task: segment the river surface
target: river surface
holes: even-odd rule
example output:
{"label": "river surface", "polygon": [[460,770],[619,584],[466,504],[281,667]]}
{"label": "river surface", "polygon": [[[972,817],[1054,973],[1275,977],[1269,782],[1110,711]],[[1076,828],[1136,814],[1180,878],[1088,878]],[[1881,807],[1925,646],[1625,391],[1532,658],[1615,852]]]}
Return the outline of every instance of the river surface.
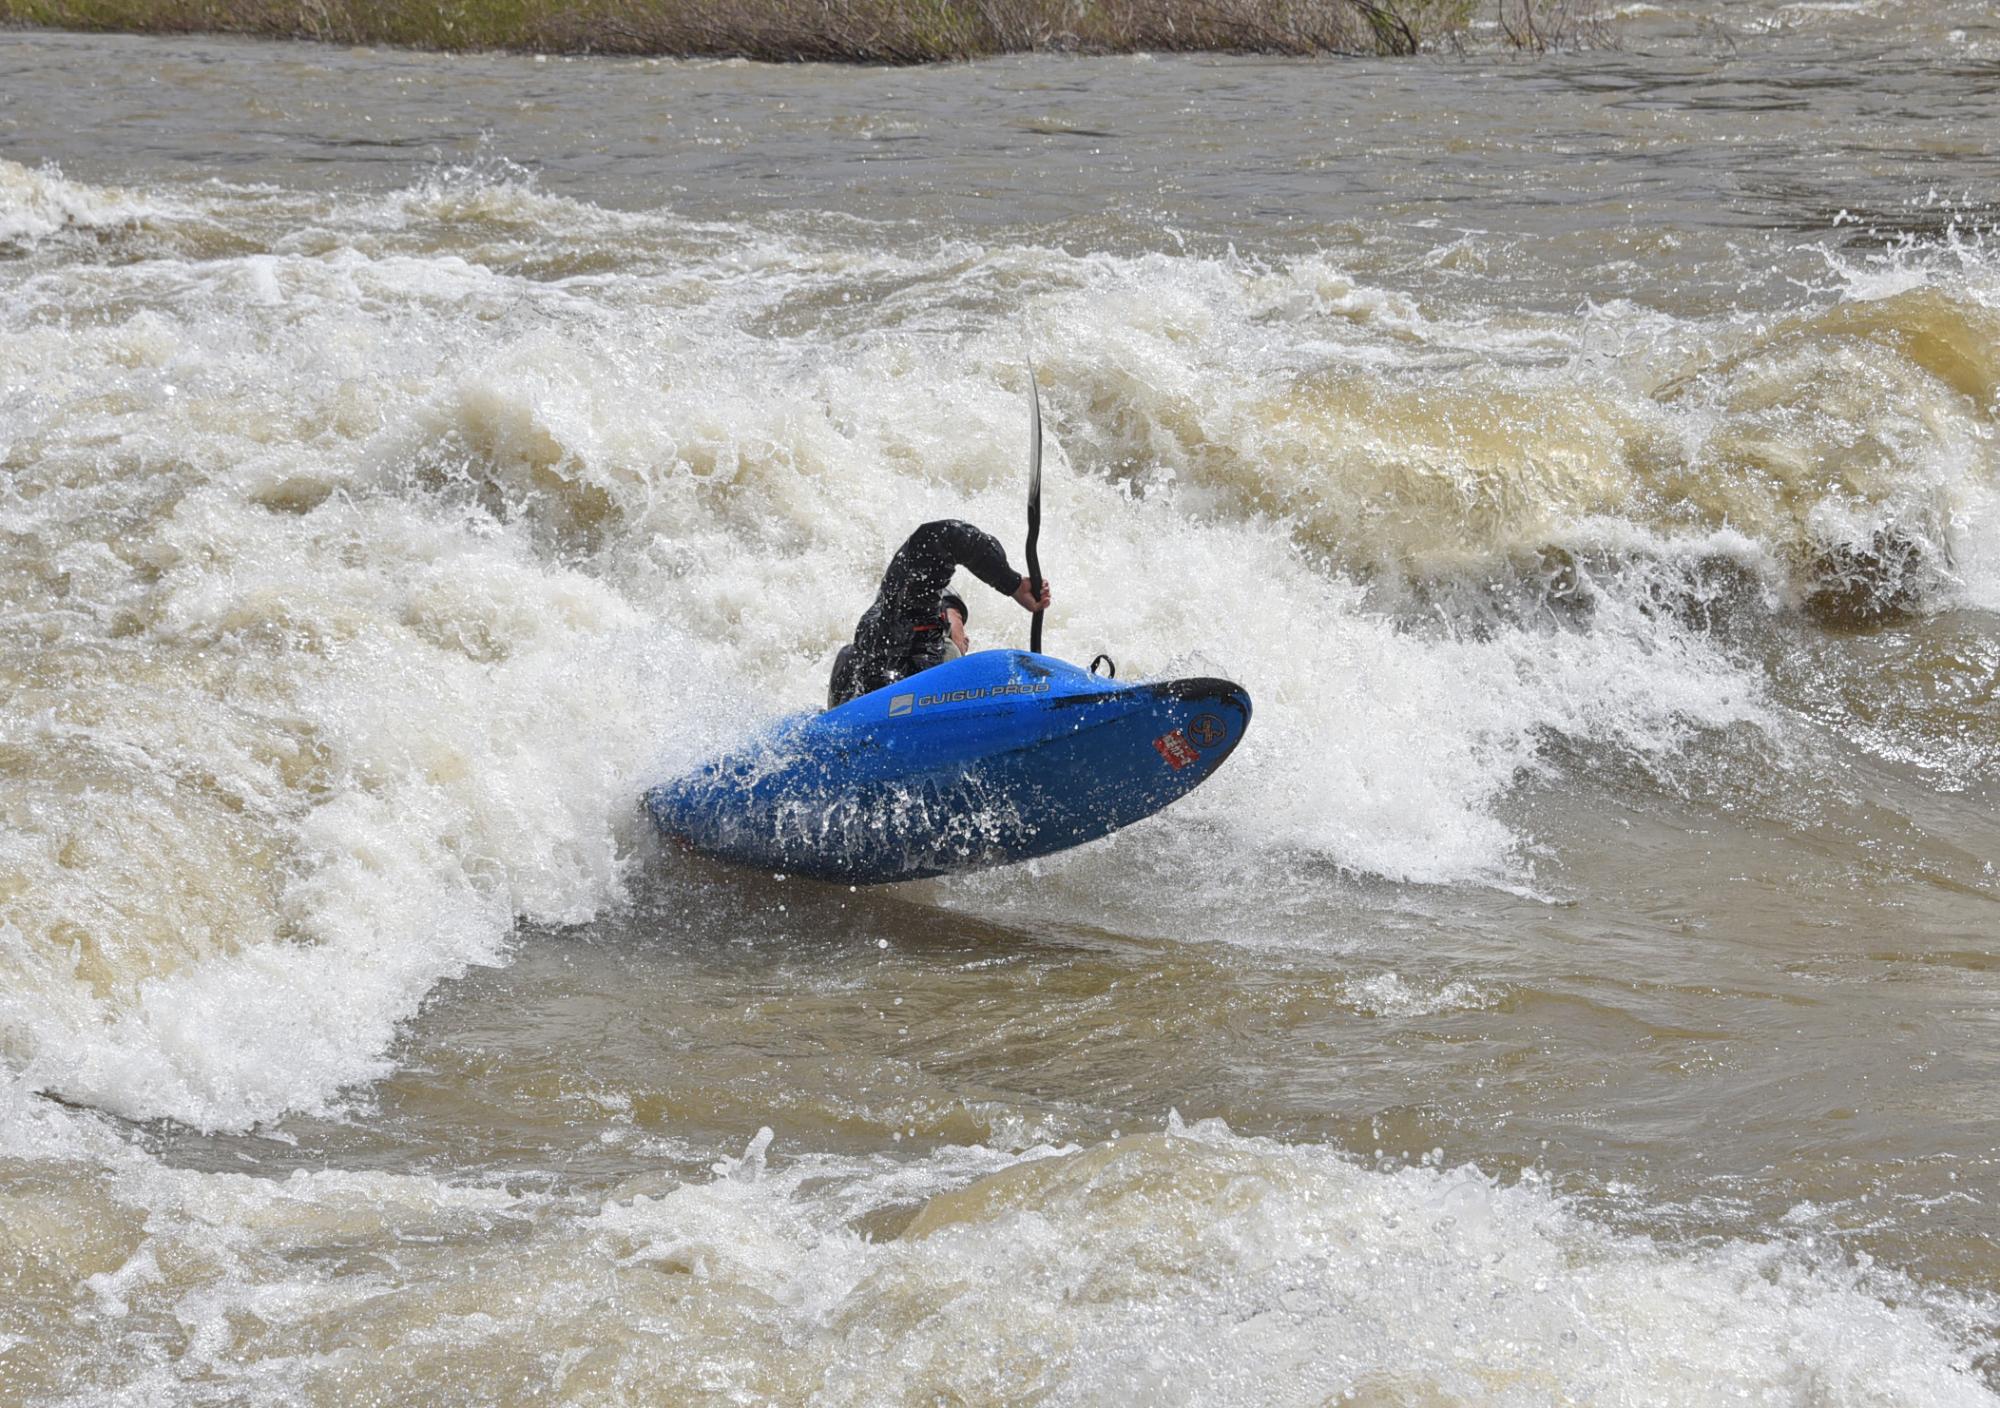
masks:
{"label": "river surface", "polygon": [[[1047,56],[920,70],[388,53],[223,41],[0,33],[0,1402],[27,1404],[1995,1404],[2000,1374],[2000,22],[1985,4],[1629,5],[1618,52],[1525,60],[1483,50],[1402,62]],[[1046,404],[1049,646],[1142,677],[1225,674],[1256,699],[1247,741],[1188,801],[1103,843],[1023,868],[870,892],[717,867],[663,849],[635,805],[642,788],[815,701],[890,552],[919,521],[961,515],[1020,545],[1029,351]],[[974,646],[1025,643],[1025,617],[969,581]]]}

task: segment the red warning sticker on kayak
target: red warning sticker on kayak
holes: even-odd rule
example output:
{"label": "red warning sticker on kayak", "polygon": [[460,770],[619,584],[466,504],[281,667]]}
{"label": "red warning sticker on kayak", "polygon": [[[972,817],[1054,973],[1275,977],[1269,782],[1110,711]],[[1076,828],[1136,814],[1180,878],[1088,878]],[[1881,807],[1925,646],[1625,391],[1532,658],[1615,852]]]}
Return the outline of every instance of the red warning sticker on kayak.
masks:
{"label": "red warning sticker on kayak", "polygon": [[1153,740],[1153,745],[1172,769],[1178,770],[1199,760],[1200,754],[1189,742],[1181,730],[1176,729]]}

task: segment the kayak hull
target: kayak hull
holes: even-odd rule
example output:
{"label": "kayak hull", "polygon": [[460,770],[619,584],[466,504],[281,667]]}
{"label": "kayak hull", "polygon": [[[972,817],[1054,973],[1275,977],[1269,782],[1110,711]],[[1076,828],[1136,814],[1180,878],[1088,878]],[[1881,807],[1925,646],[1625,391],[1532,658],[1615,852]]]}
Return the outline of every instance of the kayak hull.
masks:
{"label": "kayak hull", "polygon": [[1045,655],[996,649],[953,660],[817,715],[792,716],[742,747],[646,794],[645,807],[665,836],[723,861],[853,884],[889,883],[1003,865],[1054,853],[1101,837],[1168,806],[1208,777],[1239,743],[1252,711],[1247,693],[1231,682],[1206,678],[1122,685]]}

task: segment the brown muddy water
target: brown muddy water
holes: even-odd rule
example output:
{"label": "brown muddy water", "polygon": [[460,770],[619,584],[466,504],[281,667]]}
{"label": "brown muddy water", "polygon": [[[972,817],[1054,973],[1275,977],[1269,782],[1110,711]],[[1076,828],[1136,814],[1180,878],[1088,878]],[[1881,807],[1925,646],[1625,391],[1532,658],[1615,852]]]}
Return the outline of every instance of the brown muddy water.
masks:
{"label": "brown muddy water", "polygon": [[[771,1403],[1976,1404],[2000,1398],[2000,247],[2000,26],[1989,6],[1860,4],[1625,6],[1616,54],[1362,62],[1036,57],[920,71],[417,55],[201,40],[0,35],[0,1402],[31,1404]],[[641,789],[823,694],[826,665],[901,536],[927,517],[963,515],[1018,544],[1028,349],[1048,410],[1049,646],[1080,661],[1109,649],[1127,676],[1222,673],[1250,688],[1257,719],[1229,766],[1181,806],[1098,845],[1019,869],[869,892],[718,868],[658,847],[635,804]],[[1020,617],[975,596],[974,644],[1021,644]]]}

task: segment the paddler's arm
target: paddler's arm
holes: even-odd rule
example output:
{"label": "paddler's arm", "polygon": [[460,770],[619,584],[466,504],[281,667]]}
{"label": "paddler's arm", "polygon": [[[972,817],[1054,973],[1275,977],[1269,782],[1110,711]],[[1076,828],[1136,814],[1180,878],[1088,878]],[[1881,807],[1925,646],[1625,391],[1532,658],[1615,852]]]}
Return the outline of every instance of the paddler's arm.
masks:
{"label": "paddler's arm", "polygon": [[954,570],[962,565],[1000,594],[1014,597],[1026,606],[1030,596],[1023,577],[1008,564],[1005,551],[994,537],[960,520],[937,520],[918,527],[896,553],[884,575],[880,596],[898,616],[927,617],[935,611],[937,600],[950,584]]}

